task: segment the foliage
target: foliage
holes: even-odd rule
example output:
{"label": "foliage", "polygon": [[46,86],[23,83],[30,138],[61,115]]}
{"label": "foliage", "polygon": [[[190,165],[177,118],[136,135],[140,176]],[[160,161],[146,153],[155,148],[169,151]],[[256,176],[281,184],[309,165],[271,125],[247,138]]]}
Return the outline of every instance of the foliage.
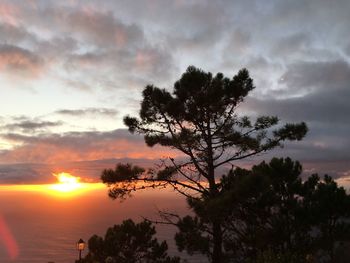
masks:
{"label": "foliage", "polygon": [[292,254],[287,252],[286,254],[278,253],[276,254],[274,251],[270,250],[266,250],[268,251],[259,252],[256,259],[248,261],[250,262],[248,263],[302,263],[313,262],[311,261],[306,261],[310,258],[308,257],[304,259],[299,255]]}
{"label": "foliage", "polygon": [[303,182],[300,177],[302,168],[298,162],[293,162],[290,158],[282,159],[273,158],[269,164],[263,162],[249,170],[237,168],[221,179],[222,191],[216,199],[200,198],[187,200],[195,213],[194,217],[187,216],[179,220],[180,230],[176,235],[176,240],[178,247],[191,253],[198,252],[203,254],[202,245],[203,241],[199,243],[189,237],[200,234],[197,240],[205,240],[209,246],[213,246],[213,238],[211,231],[204,231],[210,226],[213,214],[222,218],[223,240],[227,262],[270,262],[307,262],[306,258],[315,257],[322,257],[325,262],[333,262],[335,248],[337,243],[350,240],[350,198],[343,187],[339,187],[333,179],[326,175],[322,181],[316,173]]}
{"label": "foliage", "polygon": [[153,237],[156,233],[155,229],[148,220],[136,224],[130,219],[122,222],[122,225],[116,225],[108,229],[104,238],[95,235],[90,238],[88,242],[89,254],[83,259],[83,263],[90,263],[110,261],[110,262],[127,263],[178,263],[181,261],[176,257],[171,257],[167,255],[167,251],[168,247],[165,241],[159,243],[157,239]]}
{"label": "foliage", "polygon": [[123,198],[130,194],[130,190],[123,187],[124,183],[127,182],[130,189],[131,186],[134,191],[140,189],[135,182],[139,177],[145,170],[142,168],[137,166],[133,166],[130,164],[118,164],[114,170],[108,169],[109,170],[104,170],[101,176],[101,180],[110,187],[109,190],[109,195],[113,200],[117,197]]}
{"label": "foliage", "polygon": [[[114,197],[118,198],[133,191],[135,186],[129,183],[139,180],[145,183],[165,182],[178,190],[190,189],[202,194],[211,195],[218,191],[215,181],[215,171],[220,167],[231,162],[255,155],[281,145],[284,140],[299,140],[303,138],[307,131],[306,123],[278,125],[279,119],[274,116],[259,116],[254,123],[246,116],[239,117],[236,112],[239,105],[254,87],[253,82],[245,68],[241,70],[231,79],[225,77],[220,73],[213,77],[210,72],[205,72],[190,65],[179,81],[175,81],[173,94],[164,89],[149,85],[144,89],[139,118],[126,116],[124,121],[131,132],[137,132],[144,135],[146,143],[151,147],[157,144],[178,150],[188,157],[188,160],[178,163],[172,159],[164,168],[167,173],[161,172],[150,174],[143,173],[142,168],[122,165],[118,165],[116,170],[105,170],[102,175],[102,180],[112,188],[123,188],[123,192],[116,192]],[[124,181],[123,185],[117,184]],[[278,127],[271,131],[272,127]],[[180,183],[185,179],[186,183]],[[209,182],[209,188],[205,185]]]}
{"label": "foliage", "polygon": [[[144,90],[139,117],[125,117],[124,122],[131,132],[136,132],[143,135],[148,146],[162,145],[181,152],[183,156],[182,161],[171,159],[165,160],[161,169],[143,172],[137,167],[128,166],[128,171],[120,172],[125,166],[118,164],[115,170],[105,170],[102,174],[102,180],[109,185],[109,193],[112,198],[123,198],[138,190],[150,187],[159,188],[170,186],[190,199],[203,198],[213,201],[218,197],[223,189],[218,182],[221,175],[217,173],[221,167],[232,165],[236,161],[262,153],[282,145],[285,140],[301,140],[307,132],[306,123],[280,125],[277,116],[259,116],[254,122],[246,116],[238,116],[237,108],[254,88],[253,81],[250,77],[248,70],[242,69],[231,80],[220,73],[214,76],[209,72],[205,72],[191,65],[173,86],[173,93],[149,84]],[[213,245],[207,254],[214,263],[222,262],[222,253],[223,247],[222,238],[223,234],[221,223],[221,216],[210,216],[210,230],[213,234]]]}

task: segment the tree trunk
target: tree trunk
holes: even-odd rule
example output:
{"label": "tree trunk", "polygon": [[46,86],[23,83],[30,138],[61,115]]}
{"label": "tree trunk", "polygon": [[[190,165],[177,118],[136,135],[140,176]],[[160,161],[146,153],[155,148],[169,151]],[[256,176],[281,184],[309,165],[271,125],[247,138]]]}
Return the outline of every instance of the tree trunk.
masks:
{"label": "tree trunk", "polygon": [[[212,225],[213,244],[212,259],[212,263],[221,263],[223,262],[222,253],[222,244],[223,240],[222,233],[222,219],[219,215],[219,213],[214,213],[214,214],[209,217],[211,217]],[[218,190],[215,182],[214,175],[214,169],[209,170],[209,172],[210,177],[209,178],[209,186],[211,194],[211,198],[215,198],[219,195]]]}
{"label": "tree trunk", "polygon": [[[222,253],[222,244],[223,240],[222,233],[222,219],[218,214],[220,213],[216,213],[212,215],[211,216],[212,221],[213,241],[213,248],[212,259],[212,263],[221,263],[223,262]],[[216,198],[218,194],[218,190],[215,183],[214,176],[211,176],[212,180],[209,180],[210,189],[211,189],[212,198]]]}
{"label": "tree trunk", "polygon": [[216,219],[213,222],[213,250],[212,263],[222,263],[222,233],[221,224],[220,220]]}
{"label": "tree trunk", "polygon": [[[216,184],[215,179],[215,173],[213,157],[214,153],[213,154],[212,141],[213,139],[211,133],[210,120],[210,116],[208,116],[207,121],[207,153],[208,175],[208,179],[210,192],[212,198],[216,198],[219,194],[219,191]],[[212,220],[213,240],[213,244],[212,263],[222,263],[222,243],[223,239],[222,234],[221,217],[214,213]]]}

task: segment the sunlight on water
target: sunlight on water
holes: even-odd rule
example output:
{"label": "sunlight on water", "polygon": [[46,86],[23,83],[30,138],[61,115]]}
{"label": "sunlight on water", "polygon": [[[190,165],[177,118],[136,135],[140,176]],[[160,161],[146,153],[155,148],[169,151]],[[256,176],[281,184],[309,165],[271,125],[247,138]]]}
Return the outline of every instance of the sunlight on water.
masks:
{"label": "sunlight on water", "polygon": [[79,183],[75,185],[69,184],[70,185],[62,184],[53,184],[31,185],[0,185],[0,192],[35,192],[51,196],[64,198],[78,196],[87,192],[94,190],[100,189],[104,189],[106,187],[101,183]]}
{"label": "sunlight on water", "polygon": [[[75,243],[80,237],[87,241],[93,234],[103,235],[107,228],[129,218],[139,221],[144,217],[155,218],[159,209],[170,209],[181,214],[187,210],[185,200],[169,188],[162,191],[148,190],[135,194],[135,198],[130,198],[123,202],[113,201],[108,198],[106,185],[102,183],[91,183],[81,182],[80,178],[65,172],[53,174],[58,183],[50,184],[24,185],[0,185],[0,263],[7,263],[17,262],[24,263],[35,263],[52,261],[56,263],[62,263],[73,262],[76,257]],[[174,229],[163,227],[157,227],[160,240],[167,240],[170,248],[169,253],[177,254],[173,239]],[[190,261],[194,262],[204,262],[202,261]]]}
{"label": "sunlight on water", "polygon": [[[163,209],[183,215],[188,213],[186,202],[184,198],[171,190],[148,190],[138,193],[122,202],[111,200],[108,196],[106,186],[101,183],[80,183],[80,187],[70,192],[53,189],[54,184],[40,185],[0,185],[0,215],[3,219],[3,225],[7,227],[5,233],[7,245],[4,244],[4,240],[0,240],[0,263],[35,263],[52,261],[56,263],[68,263],[78,259],[75,244],[81,237],[86,242],[94,233],[103,236],[108,228],[129,218],[139,222],[145,217],[153,219],[157,218],[157,211]],[[175,229],[167,226],[156,226],[158,240],[167,240],[170,254],[178,255],[174,240]],[[200,259],[193,259],[188,262],[207,262]]]}
{"label": "sunlight on water", "polygon": [[19,254],[19,249],[16,241],[14,237],[7,224],[1,215],[0,216],[0,240],[4,245],[7,251],[8,257],[12,260],[18,259],[17,258]]}

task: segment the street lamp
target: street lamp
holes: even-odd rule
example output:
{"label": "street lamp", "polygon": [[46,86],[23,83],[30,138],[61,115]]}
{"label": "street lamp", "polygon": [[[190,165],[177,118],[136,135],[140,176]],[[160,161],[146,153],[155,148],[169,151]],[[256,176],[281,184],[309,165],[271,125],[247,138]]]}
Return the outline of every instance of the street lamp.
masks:
{"label": "street lamp", "polygon": [[81,262],[81,258],[82,250],[84,250],[85,246],[85,242],[81,239],[80,238],[76,245],[77,249],[79,252],[79,261],[77,262]]}

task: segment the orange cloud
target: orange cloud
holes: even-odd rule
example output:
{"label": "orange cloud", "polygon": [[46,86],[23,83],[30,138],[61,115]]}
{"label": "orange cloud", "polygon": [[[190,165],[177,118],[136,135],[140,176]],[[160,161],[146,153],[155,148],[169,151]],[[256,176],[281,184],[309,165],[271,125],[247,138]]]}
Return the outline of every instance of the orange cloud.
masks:
{"label": "orange cloud", "polygon": [[19,9],[15,5],[7,3],[0,3],[0,19],[4,22],[13,26],[19,25],[18,24],[18,19],[17,19],[19,16]]}
{"label": "orange cloud", "polygon": [[167,157],[177,158],[182,156],[180,152],[174,151],[166,147],[147,147],[141,136],[131,135],[127,130],[121,129],[108,132],[81,132],[62,134],[53,134],[25,136],[17,134],[9,134],[4,136],[8,140],[18,145],[12,149],[0,151],[0,183],[8,184],[35,183],[48,183],[54,181],[50,173],[68,172],[77,176],[81,177],[84,181],[95,182],[99,181],[99,176],[102,170],[108,168],[114,168],[116,163],[120,162],[124,163],[129,162],[145,167],[150,167]]}
{"label": "orange cloud", "polygon": [[43,62],[41,58],[30,51],[16,46],[9,45],[3,44],[5,45],[0,45],[0,70],[10,72],[21,73],[32,77],[36,77],[40,74],[43,67]]}
{"label": "orange cloud", "polygon": [[101,133],[96,132],[61,135],[32,136],[9,135],[6,139],[21,144],[13,149],[2,153],[0,157],[1,162],[14,163],[49,163],[51,164],[63,162],[94,160],[118,158],[157,159],[167,157],[176,157],[181,154],[166,147],[148,147],[140,136],[129,135],[124,129],[111,132]]}

